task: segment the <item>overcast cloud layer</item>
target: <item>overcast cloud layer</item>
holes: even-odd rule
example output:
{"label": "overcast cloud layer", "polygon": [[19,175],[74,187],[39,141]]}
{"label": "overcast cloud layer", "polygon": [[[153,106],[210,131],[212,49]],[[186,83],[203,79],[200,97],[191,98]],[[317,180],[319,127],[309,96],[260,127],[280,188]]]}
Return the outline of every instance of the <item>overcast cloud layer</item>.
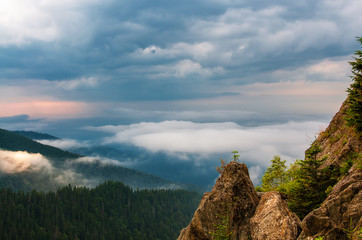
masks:
{"label": "overcast cloud layer", "polygon": [[[87,118],[102,115],[113,116],[119,113],[117,109],[150,110],[198,111],[207,107],[213,110],[227,109],[260,111],[259,107],[268,103],[268,110],[295,114],[304,113],[311,102],[301,102],[310,97],[314,102],[320,100],[324,103],[313,107],[312,112],[319,111],[324,114],[333,113],[345,95],[344,91],[349,82],[350,69],[347,62],[357,47],[355,37],[361,35],[362,23],[362,2],[353,0],[343,1],[331,0],[294,2],[286,1],[183,1],[115,1],[111,0],[69,1],[45,1],[5,0],[0,3],[0,40],[1,118],[27,113],[30,117],[63,118]],[[286,99],[290,106],[287,110],[278,105]],[[254,104],[253,96],[261,98]],[[338,99],[333,101],[324,101],[320,99]]]}
{"label": "overcast cloud layer", "polygon": [[[8,129],[35,130],[49,133],[61,137],[85,140],[89,137],[99,141],[108,135],[107,142],[129,144],[155,152],[159,151],[192,154],[208,154],[212,148],[227,151],[239,149],[249,151],[248,144],[270,150],[260,151],[289,156],[295,151],[297,156],[305,150],[300,143],[305,140],[299,138],[288,154],[270,144],[274,141],[281,145],[288,144],[295,130],[299,135],[313,135],[319,129],[314,129],[314,123],[328,123],[346,97],[345,89],[349,86],[351,73],[348,61],[352,60],[353,51],[360,49],[354,37],[362,36],[362,1],[350,0],[291,1],[279,0],[264,1],[202,0],[197,2],[188,0],[165,1],[67,0],[2,0],[0,7],[0,127]],[[107,132],[94,130],[106,129],[109,125],[117,126],[111,138]],[[279,138],[262,138],[263,134]],[[194,142],[205,142],[201,147]],[[224,140],[216,143],[213,138]]]}

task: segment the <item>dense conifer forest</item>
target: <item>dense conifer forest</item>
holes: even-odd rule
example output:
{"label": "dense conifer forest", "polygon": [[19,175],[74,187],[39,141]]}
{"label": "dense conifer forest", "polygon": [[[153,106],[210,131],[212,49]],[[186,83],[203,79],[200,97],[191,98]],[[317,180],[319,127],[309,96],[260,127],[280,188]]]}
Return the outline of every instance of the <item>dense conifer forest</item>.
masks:
{"label": "dense conifer forest", "polygon": [[41,192],[34,190],[30,192],[17,191],[17,192],[4,188],[0,190],[0,239],[26,240],[57,239],[104,239],[108,240],[117,239],[160,239],[164,240],[171,239],[176,239],[181,229],[188,224],[199,202],[201,195],[195,192],[189,192],[181,190],[145,190],[135,191],[119,182],[108,181],[93,189],[82,187],[66,186],[54,192]]}

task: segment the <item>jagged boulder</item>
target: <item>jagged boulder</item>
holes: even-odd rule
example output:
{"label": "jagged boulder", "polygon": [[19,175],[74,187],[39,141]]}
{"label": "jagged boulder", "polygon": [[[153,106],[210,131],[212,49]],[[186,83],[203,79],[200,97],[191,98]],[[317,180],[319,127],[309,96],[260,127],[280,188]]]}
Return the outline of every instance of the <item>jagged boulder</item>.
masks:
{"label": "jagged boulder", "polygon": [[354,166],[345,177],[340,180],[333,188],[331,192],[319,208],[313,211],[303,219],[302,224],[303,231],[297,240],[311,240],[319,236],[323,236],[325,240],[362,239],[358,237],[362,224],[362,169],[359,169]]}
{"label": "jagged boulder", "polygon": [[274,240],[278,239],[289,240],[296,240],[301,230],[300,226],[301,222],[297,215],[291,212],[288,207],[286,201],[282,199],[280,193],[272,191],[274,192],[267,192],[262,195],[254,216],[252,217],[250,222],[251,226],[251,236],[253,240]]}
{"label": "jagged boulder", "polygon": [[245,240],[249,240],[251,235],[250,228],[250,220],[254,213],[259,202],[259,200],[249,176],[248,170],[245,164],[241,164],[233,161],[226,165],[221,175],[217,180],[216,183],[211,192],[205,193],[190,223],[186,228],[182,230],[178,239],[181,240],[207,240],[212,239],[218,228],[218,226],[226,224],[225,228],[225,233],[232,235],[232,239]]}

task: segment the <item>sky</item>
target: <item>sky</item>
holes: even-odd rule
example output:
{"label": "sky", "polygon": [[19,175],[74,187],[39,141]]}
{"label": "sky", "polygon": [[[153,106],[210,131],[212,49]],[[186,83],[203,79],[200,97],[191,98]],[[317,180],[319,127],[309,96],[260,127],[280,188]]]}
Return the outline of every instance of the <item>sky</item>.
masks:
{"label": "sky", "polygon": [[[250,166],[255,179],[259,178],[273,156],[278,154],[289,161],[304,157],[304,152],[316,135],[325,128],[346,97],[346,90],[350,83],[351,68],[348,62],[359,47],[355,37],[362,36],[362,1],[350,0],[290,1],[284,0],[256,1],[230,0],[171,1],[159,0],[152,1],[140,0],[126,1],[106,0],[1,0],[0,6],[0,128],[12,130],[30,130],[49,133],[65,139],[63,144],[84,145],[109,145],[123,149],[125,145],[142,151],[142,157],[128,161],[128,165],[172,178],[165,173],[179,170],[181,165],[189,172],[195,169],[194,180],[204,171],[212,171],[205,166],[216,167],[219,155],[230,159],[230,151],[239,150],[241,160]],[[161,163],[170,167],[166,170],[160,167]]]}

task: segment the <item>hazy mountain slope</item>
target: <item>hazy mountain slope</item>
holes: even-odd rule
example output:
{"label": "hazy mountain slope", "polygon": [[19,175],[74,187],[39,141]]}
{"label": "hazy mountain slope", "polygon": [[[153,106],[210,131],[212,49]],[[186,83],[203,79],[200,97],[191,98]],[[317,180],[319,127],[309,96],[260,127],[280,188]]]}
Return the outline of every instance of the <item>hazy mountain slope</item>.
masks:
{"label": "hazy mountain slope", "polygon": [[48,134],[42,133],[31,131],[25,131],[21,130],[23,131],[11,131],[19,135],[21,135],[29,138],[35,140],[45,140],[43,139],[49,140],[53,140],[60,139],[56,137]]}
{"label": "hazy mountain slope", "polygon": [[46,157],[50,160],[61,160],[72,159],[81,157],[81,155],[62,150],[54,147],[42,144],[32,140],[29,138],[15,133],[4,129],[0,129],[0,149],[12,151],[25,151],[29,153],[39,153]]}
{"label": "hazy mountain slope", "polygon": [[[58,187],[69,184],[76,185],[82,185],[90,187],[94,187],[100,183],[109,180],[119,181],[135,189],[186,189],[200,192],[204,192],[204,188],[189,184],[176,183],[159,177],[136,170],[130,169],[120,166],[120,162],[106,158],[98,157],[89,157],[69,152],[50,146],[39,143],[29,138],[0,128],[0,187],[8,187],[14,189],[29,190],[33,189],[46,190],[56,190]],[[18,131],[30,136],[41,136],[46,137],[51,136],[46,134],[22,131]],[[108,148],[102,148],[104,152]],[[113,151],[112,156],[117,152]],[[20,153],[16,152],[23,151]]]}
{"label": "hazy mountain slope", "polygon": [[106,146],[93,146],[89,147],[76,147],[69,149],[70,151],[86,156],[99,156],[107,158],[120,160],[121,159],[132,157],[136,157],[136,155],[135,154],[131,156],[129,154],[133,154],[128,151],[127,152],[119,150],[118,149]]}
{"label": "hazy mountain slope", "polygon": [[119,166],[109,165],[111,164],[105,164],[100,161],[97,161],[91,164],[84,162],[80,162],[72,163],[72,169],[82,174],[85,178],[92,179],[99,179],[100,181],[109,180],[119,181],[133,188],[140,189],[183,189],[192,191],[196,191],[201,193],[205,192],[205,188],[197,185],[179,183],[171,181],[140,171]]}

